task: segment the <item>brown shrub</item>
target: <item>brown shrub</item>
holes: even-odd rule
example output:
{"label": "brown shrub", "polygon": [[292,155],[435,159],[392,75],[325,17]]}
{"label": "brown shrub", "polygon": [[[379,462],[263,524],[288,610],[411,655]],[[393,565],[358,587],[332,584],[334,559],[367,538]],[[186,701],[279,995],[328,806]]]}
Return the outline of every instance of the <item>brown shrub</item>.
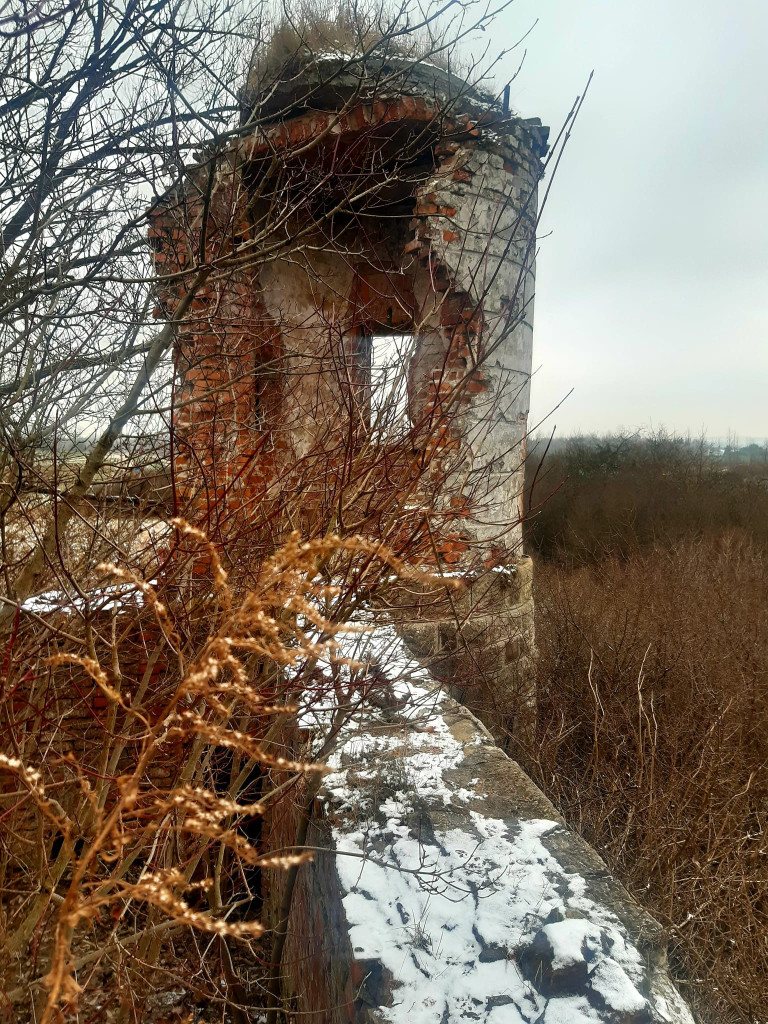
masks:
{"label": "brown shrub", "polygon": [[550,450],[539,469],[543,447],[533,443],[526,467],[527,542],[530,549],[548,559],[558,559],[573,565],[599,561],[607,554],[625,557],[650,544],[670,545],[739,527],[768,550],[768,464],[762,462],[747,463],[711,455],[705,443],[658,432],[642,437],[610,436],[565,439],[554,453]]}
{"label": "brown shrub", "polygon": [[516,754],[570,821],[602,854],[633,894],[669,926],[673,967],[702,1019],[761,1021],[768,1010],[768,973],[765,969],[768,934],[768,554],[741,529],[663,546],[658,543],[570,569],[561,561],[538,564],[536,579],[539,692],[536,743]]}

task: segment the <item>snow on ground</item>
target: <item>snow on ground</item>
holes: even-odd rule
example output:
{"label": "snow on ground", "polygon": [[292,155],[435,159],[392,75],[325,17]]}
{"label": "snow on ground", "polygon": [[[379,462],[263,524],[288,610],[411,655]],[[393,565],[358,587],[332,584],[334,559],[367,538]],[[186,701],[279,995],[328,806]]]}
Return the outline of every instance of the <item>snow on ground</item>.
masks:
{"label": "snow on ground", "polygon": [[692,1024],[690,1014],[666,975],[651,977],[641,955],[617,916],[591,896],[587,879],[557,860],[546,840],[565,831],[559,822],[535,817],[496,817],[483,813],[482,781],[462,769],[469,754],[491,743],[487,734],[467,713],[463,731],[456,729],[456,705],[435,688],[427,672],[411,659],[390,627],[363,638],[352,634],[341,652],[383,666],[399,700],[391,707],[366,716],[349,728],[331,761],[332,772],[325,780],[326,799],[332,816],[337,868],[354,959],[379,962],[390,976],[391,1005],[379,1005],[377,1019],[395,1024],[445,1024],[466,1020],[503,1024],[540,1021],[544,1024],[671,1021]]}
{"label": "snow on ground", "polygon": [[[124,583],[90,590],[87,595],[93,610],[106,611],[127,604],[137,607],[143,604],[144,598],[140,589],[134,583]],[[85,600],[77,594],[70,595],[61,590],[50,590],[29,598],[22,603],[21,608],[39,615],[85,609]]]}

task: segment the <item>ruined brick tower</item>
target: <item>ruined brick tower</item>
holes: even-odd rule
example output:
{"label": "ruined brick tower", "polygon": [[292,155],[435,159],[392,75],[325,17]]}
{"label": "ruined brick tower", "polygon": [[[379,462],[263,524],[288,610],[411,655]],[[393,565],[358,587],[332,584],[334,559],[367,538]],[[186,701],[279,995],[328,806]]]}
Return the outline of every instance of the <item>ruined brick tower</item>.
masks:
{"label": "ruined brick tower", "polygon": [[[224,149],[203,155],[182,193],[170,195],[156,208],[151,233],[163,281],[163,315],[172,315],[191,287],[195,293],[179,333],[176,357],[180,380],[175,476],[209,534],[256,504],[265,509],[296,484],[296,467],[323,467],[305,503],[332,501],[354,452],[371,465],[375,487],[403,491],[402,516],[430,520],[423,558],[464,574],[472,584],[450,608],[439,603],[410,616],[412,641],[427,649],[454,647],[458,618],[465,637],[498,667],[518,662],[532,619],[529,561],[522,554],[522,494],[531,362],[537,191],[548,132],[538,121],[517,119],[486,95],[428,62],[326,55],[308,60],[266,91],[253,82],[245,92],[242,135]],[[395,430],[380,430],[376,373],[381,349],[394,343],[403,353]],[[407,428],[407,459],[400,444],[394,471],[378,453]],[[416,462],[422,467],[413,489],[407,485]]]}

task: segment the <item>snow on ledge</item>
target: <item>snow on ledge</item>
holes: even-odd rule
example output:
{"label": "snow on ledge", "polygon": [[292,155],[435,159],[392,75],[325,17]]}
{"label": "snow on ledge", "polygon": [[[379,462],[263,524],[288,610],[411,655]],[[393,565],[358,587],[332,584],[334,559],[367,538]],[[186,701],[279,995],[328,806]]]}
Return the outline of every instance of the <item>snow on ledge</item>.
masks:
{"label": "snow on ledge", "polygon": [[465,1020],[490,1024],[596,1024],[609,1021],[624,1024],[693,1024],[690,1012],[667,975],[663,947],[651,949],[648,938],[630,922],[647,918],[616,883],[608,879],[609,905],[605,901],[607,872],[596,854],[563,826],[538,790],[492,742],[488,733],[468,712],[430,686],[426,674],[386,629],[370,640],[372,652],[387,649],[386,671],[400,698],[350,727],[332,761],[324,792],[344,910],[354,959],[377,967],[361,987],[368,1020],[404,1024],[450,1024]]}

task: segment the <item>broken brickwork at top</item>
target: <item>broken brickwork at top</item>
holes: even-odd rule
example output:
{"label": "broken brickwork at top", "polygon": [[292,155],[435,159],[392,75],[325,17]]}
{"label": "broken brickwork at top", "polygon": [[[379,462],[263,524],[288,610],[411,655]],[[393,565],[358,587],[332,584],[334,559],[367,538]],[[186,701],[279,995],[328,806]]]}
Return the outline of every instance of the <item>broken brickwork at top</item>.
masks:
{"label": "broken brickwork at top", "polygon": [[[511,563],[520,544],[519,510],[530,376],[536,199],[548,131],[537,122],[515,119],[450,75],[424,64],[392,76],[335,56],[316,60],[303,76],[246,111],[255,126],[225,149],[201,160],[181,194],[170,195],[154,209],[150,234],[162,283],[158,316],[170,317],[191,287],[196,291],[178,336],[176,360],[181,384],[176,397],[176,479],[211,535],[217,533],[210,509],[231,518],[280,499],[297,469],[322,463],[325,487],[331,491],[355,447],[372,443],[371,353],[377,336],[413,336],[407,371],[407,417],[413,431],[412,455],[435,459],[421,494],[432,476],[443,481],[439,554],[445,565],[461,562],[468,550],[489,565]],[[407,480],[408,466],[398,466],[399,479]]]}

